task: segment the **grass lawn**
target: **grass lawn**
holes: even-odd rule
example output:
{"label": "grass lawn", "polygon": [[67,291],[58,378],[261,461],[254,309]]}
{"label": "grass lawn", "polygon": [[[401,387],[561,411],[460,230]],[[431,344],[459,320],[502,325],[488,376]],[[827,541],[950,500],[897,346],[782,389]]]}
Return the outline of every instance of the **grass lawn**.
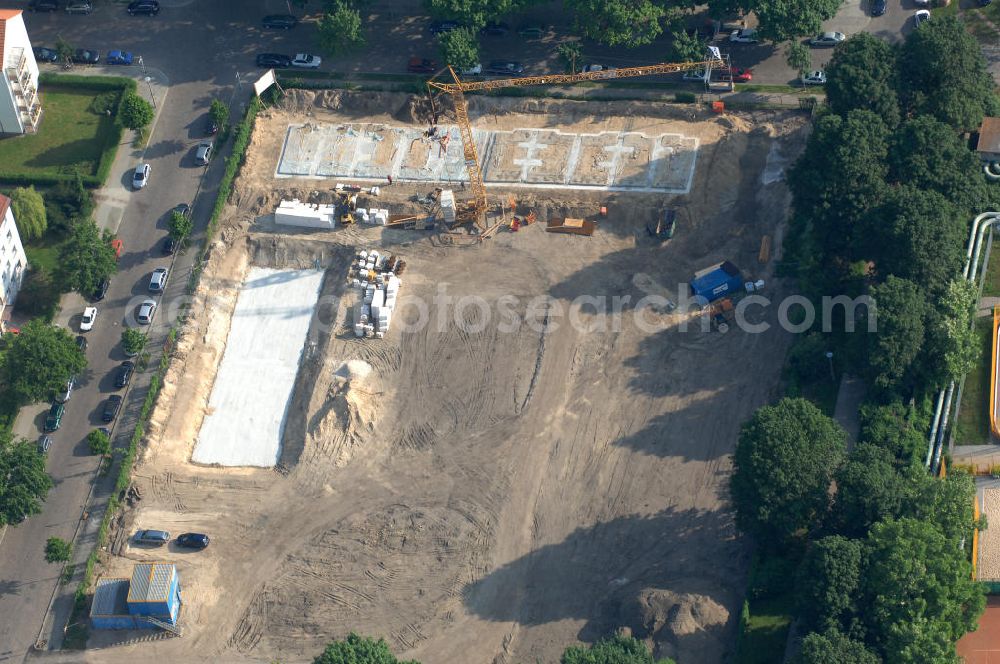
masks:
{"label": "grass lawn", "polygon": [[991,341],[992,327],[992,316],[977,320],[976,332],[981,350],[980,360],[973,371],[966,375],[960,408],[955,428],[955,445],[976,445],[990,443],[988,412],[990,392],[990,370],[992,347]]}
{"label": "grass lawn", "polygon": [[48,86],[40,87],[43,114],[37,133],[0,139],[0,173],[57,174],[78,170],[85,176],[96,176],[102,153],[111,141],[117,140],[113,119],[90,111],[91,102],[104,91]]}
{"label": "grass lawn", "polygon": [[783,660],[791,619],[791,597],[780,597],[751,601],[750,606],[750,619],[740,641],[737,664],[772,664]]}
{"label": "grass lawn", "polygon": [[40,238],[25,244],[25,251],[30,265],[34,268],[42,269],[50,274],[54,274],[57,266],[59,252],[64,239],[63,237],[58,237],[52,232],[48,232]]}

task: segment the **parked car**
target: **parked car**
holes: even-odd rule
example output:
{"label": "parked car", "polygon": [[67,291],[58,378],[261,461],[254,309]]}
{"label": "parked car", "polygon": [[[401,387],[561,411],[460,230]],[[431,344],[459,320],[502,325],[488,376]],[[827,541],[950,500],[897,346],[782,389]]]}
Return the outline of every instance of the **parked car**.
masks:
{"label": "parked car", "polygon": [[128,13],[133,16],[138,15],[156,15],[159,13],[160,7],[158,0],[135,0],[129,4],[127,8]]}
{"label": "parked car", "polygon": [[53,441],[52,436],[45,434],[40,436],[38,443],[38,451],[43,454],[48,453]]}
{"label": "parked car", "polygon": [[55,62],[59,60],[58,52],[53,49],[42,47],[33,47],[32,50],[37,63],[50,62]]}
{"label": "parked car", "polygon": [[515,75],[523,73],[524,68],[521,63],[514,61],[493,61],[487,67],[486,72],[488,75],[499,76],[504,76]]}
{"label": "parked car", "polygon": [[470,67],[460,70],[460,74],[467,76],[481,75],[483,68],[481,64],[478,63]]}
{"label": "parked car", "polygon": [[262,20],[262,24],[264,28],[273,29],[283,29],[287,30],[296,26],[299,20],[295,16],[286,14],[266,15]]}
{"label": "parked car", "polygon": [[166,283],[168,275],[168,269],[160,266],[153,271],[148,288],[152,292],[162,292]]}
{"label": "parked car", "polygon": [[97,307],[86,307],[83,312],[80,324],[80,331],[89,331],[93,328],[98,312]]}
{"label": "parked car", "polygon": [[78,349],[82,352],[86,352],[88,345],[87,338],[81,335],[77,335],[75,339]]}
{"label": "parked car", "polygon": [[136,167],[132,182],[134,191],[144,188],[148,183],[151,172],[151,166],[147,163],[143,163]]}
{"label": "parked car", "polygon": [[434,61],[426,58],[412,57],[408,60],[407,71],[413,73],[434,73],[437,69],[437,63]]}
{"label": "parked car", "polygon": [[461,27],[459,23],[455,21],[445,20],[438,20],[432,22],[429,27],[430,32],[435,35],[438,34],[451,31]]}
{"label": "parked car", "polygon": [[812,38],[809,42],[811,46],[816,47],[836,46],[838,44],[846,40],[846,36],[844,33],[835,31],[829,31],[820,34]]}
{"label": "parked car", "polygon": [[164,240],[162,247],[162,253],[165,255],[171,255],[175,252],[177,244],[173,237],[167,235]]}
{"label": "parked car", "polygon": [[583,67],[581,71],[584,73],[606,71],[612,71],[616,69],[615,67],[610,67],[606,65],[598,64],[588,64]]}
{"label": "parked car", "polygon": [[160,546],[164,545],[170,541],[170,535],[168,531],[156,530],[141,530],[136,533],[134,539],[135,543]]}
{"label": "parked car", "polygon": [[871,15],[876,17],[881,16],[885,14],[887,10],[887,0],[872,0],[870,7]]}
{"label": "parked car", "polygon": [[59,7],[59,2],[56,0],[34,0],[29,6],[32,11],[39,12],[49,12],[57,10]]}
{"label": "parked car", "polygon": [[920,7],[929,7],[930,5],[930,0],[914,0],[914,5]]}
{"label": "parked car", "polygon": [[185,203],[181,203],[172,208],[172,213],[178,213],[186,217],[190,216],[190,205]]}
{"label": "parked car", "polygon": [[489,36],[504,36],[509,33],[510,28],[508,24],[501,22],[497,22],[493,21],[486,24],[480,31],[481,34]]}
{"label": "parked car", "polygon": [[213,149],[213,141],[203,141],[198,144],[195,156],[195,162],[199,165],[207,165],[210,161]]}
{"label": "parked car", "polygon": [[65,411],[65,407],[63,404],[53,402],[45,420],[43,428],[45,432],[50,432],[58,430],[60,428],[62,419]]}
{"label": "parked car", "polygon": [[292,67],[309,68],[315,69],[320,67],[322,60],[320,56],[304,53],[298,53],[293,58],[291,63]]}
{"label": "parked car", "polygon": [[61,392],[57,394],[54,400],[59,403],[64,403],[69,401],[75,386],[76,380],[76,376],[70,376]]}
{"label": "parked car", "polygon": [[126,387],[129,383],[134,370],[134,363],[130,361],[125,361],[120,364],[115,376],[115,387],[120,389]]}
{"label": "parked car", "polygon": [[739,82],[747,82],[752,80],[752,70],[748,68],[729,67],[729,74],[734,81]]}
{"label": "parked car", "polygon": [[684,72],[682,79],[685,81],[705,82],[710,72],[706,71],[703,68],[698,70],[688,71]]}
{"label": "parked car", "polygon": [[546,34],[546,28],[544,25],[537,23],[528,23],[521,25],[518,29],[518,34],[522,37],[529,39],[538,39],[542,37]]}
{"label": "parked car", "polygon": [[92,295],[91,299],[94,301],[100,301],[104,299],[106,295],[109,288],[110,283],[110,279],[104,278],[98,285],[95,289]]}
{"label": "parked car", "polygon": [[270,53],[264,53],[256,55],[256,64],[258,67],[279,68],[287,68],[291,66],[291,58],[286,55]]}
{"label": "parked car", "polygon": [[931,19],[931,14],[929,10],[919,10],[914,13],[914,22],[916,27],[918,27],[923,23]]}
{"label": "parked car", "polygon": [[142,302],[138,308],[137,317],[138,324],[146,325],[150,324],[155,313],[157,305],[155,301],[151,299],[147,299]]}
{"label": "parked car", "polygon": [[756,35],[756,31],[752,28],[744,28],[740,29],[734,30],[730,33],[729,41],[733,43],[756,43],[759,41]]}
{"label": "parked car", "polygon": [[118,50],[114,50],[109,52],[106,58],[106,64],[111,65],[132,65],[133,61],[133,56],[130,52]]}
{"label": "parked car", "polygon": [[122,403],[122,397],[117,394],[112,394],[107,398],[102,414],[102,421],[110,423],[113,422],[117,415]]}
{"label": "parked car", "polygon": [[86,0],[73,0],[65,7],[65,12],[68,14],[80,14],[89,15],[92,10],[92,6],[90,2]]}
{"label": "parked car", "polygon": [[71,58],[72,62],[79,64],[97,64],[100,60],[100,51],[84,49],[76,49]]}
{"label": "parked car", "polygon": [[802,77],[802,80],[805,85],[824,85],[826,82],[826,75],[824,71],[820,70],[815,70],[808,73]]}
{"label": "parked car", "polygon": [[211,136],[217,134],[219,130],[219,126],[212,117],[211,115],[207,115],[205,126],[206,128],[206,133]]}
{"label": "parked car", "polygon": [[177,537],[176,543],[182,547],[196,549],[204,549],[209,545],[210,539],[206,534],[196,533],[184,533]]}

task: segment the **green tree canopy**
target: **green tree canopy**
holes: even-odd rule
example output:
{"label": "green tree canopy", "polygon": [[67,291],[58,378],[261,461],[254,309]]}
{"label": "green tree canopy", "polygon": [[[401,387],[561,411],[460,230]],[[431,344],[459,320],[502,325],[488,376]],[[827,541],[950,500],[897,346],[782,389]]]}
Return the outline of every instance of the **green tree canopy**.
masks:
{"label": "green tree canopy", "polygon": [[63,246],[60,253],[60,280],[64,286],[88,297],[103,279],[108,278],[117,271],[117,263],[114,248],[110,245],[115,236],[106,230],[102,233],[93,221],[88,219],[75,224],[67,241]]}
{"label": "green tree canopy", "polygon": [[475,30],[482,28],[489,22],[537,3],[540,0],[425,0],[425,5],[431,15],[436,17],[455,20]]}
{"label": "green tree canopy", "polygon": [[14,400],[21,405],[48,399],[51,394],[62,390],[70,377],[79,373],[86,367],[86,358],[66,329],[48,324],[36,319],[28,322],[20,328],[20,334],[14,336],[3,358],[4,383]]}
{"label": "green tree canopy", "polygon": [[469,28],[461,28],[444,32],[438,35],[438,44],[443,62],[459,70],[470,68],[479,63],[479,45],[475,33]]}
{"label": "green tree canopy", "polygon": [[696,31],[681,30],[674,33],[671,43],[671,50],[670,61],[675,62],[696,62],[706,60],[707,44]]}
{"label": "green tree canopy", "polygon": [[974,518],[973,501],[976,495],[975,482],[969,474],[961,470],[953,469],[943,481],[921,473],[914,500],[907,505],[906,515],[933,524],[957,549],[964,539],[967,543],[971,540]]}
{"label": "green tree canopy", "polygon": [[89,218],[94,209],[93,194],[84,186],[81,176],[77,173],[75,179],[68,181],[61,181],[45,194],[45,202],[49,227],[69,232],[77,221]]}
{"label": "green tree canopy", "polygon": [[90,452],[95,455],[108,455],[111,451],[110,437],[102,431],[95,429],[88,434],[87,439]]}
{"label": "green tree canopy", "polygon": [[405,662],[396,658],[390,651],[387,643],[381,638],[377,640],[360,636],[352,632],[345,640],[331,642],[323,652],[313,660],[313,664],[420,664],[416,660],[410,660]]}
{"label": "green tree canopy", "polygon": [[321,18],[318,25],[319,44],[322,50],[331,55],[335,55],[346,52],[364,45],[365,41],[360,14],[345,0],[338,0]]}
{"label": "green tree canopy", "polygon": [[752,9],[756,14],[759,22],[758,31],[761,38],[777,43],[819,33],[823,21],[832,18],[844,0],[754,0]]}
{"label": "green tree canopy", "polygon": [[185,214],[175,210],[168,221],[168,230],[170,237],[177,241],[180,241],[189,236],[193,229],[194,224],[190,214]]}
{"label": "green tree canopy", "polygon": [[877,386],[884,389],[893,389],[898,386],[919,354],[925,337],[925,318],[928,305],[921,290],[913,282],[890,275],[884,283],[873,288],[872,293],[877,313],[877,332],[864,335],[867,354],[865,369],[868,378]]}
{"label": "green tree canopy", "polygon": [[50,563],[54,563],[65,562],[69,560],[72,552],[72,545],[68,542],[57,537],[51,537],[47,539],[45,549],[45,560]]}
{"label": "green tree canopy", "polygon": [[562,42],[557,46],[556,51],[567,72],[576,73],[581,67],[583,63],[583,52],[582,43],[578,40]]}
{"label": "green tree canopy", "polygon": [[896,127],[901,117],[897,91],[896,50],[893,45],[866,32],[861,32],[854,35],[838,46],[826,67],[827,81],[825,88],[827,103],[831,110],[845,117],[852,109],[863,109],[870,110],[882,119],[888,127]]}
{"label": "green tree canopy", "polygon": [[881,658],[867,648],[864,643],[856,641],[836,630],[832,630],[824,633],[810,633],[803,639],[801,651],[797,659],[797,664],[881,664]]}
{"label": "green tree canopy", "polygon": [[598,642],[590,647],[573,646],[566,649],[560,659],[560,664],[674,664],[672,659],[662,659],[654,660],[644,643],[632,637],[625,637],[616,635]]}
{"label": "green tree canopy", "polygon": [[734,457],[734,470],[730,482],[737,524],[742,530],[755,536],[761,544],[778,546],[798,530],[814,526],[817,518],[826,512],[832,475],[844,455],[846,434],[837,424],[807,400],[785,398],[775,405],[760,408],[742,428]]}
{"label": "green tree canopy", "polygon": [[210,117],[220,130],[227,124],[229,117],[229,108],[221,101],[217,99],[213,99],[210,105],[209,114]]}
{"label": "green tree canopy", "polygon": [[634,47],[649,44],[662,34],[663,29],[661,24],[669,14],[662,4],[649,0],[565,0],[565,6],[574,13],[576,31],[582,36],[610,46]]}
{"label": "green tree canopy", "polygon": [[804,43],[797,41],[789,41],[786,47],[786,61],[789,66],[797,72],[800,78],[811,66],[811,53],[809,48]]}
{"label": "green tree canopy", "polygon": [[919,464],[923,461],[928,445],[926,433],[929,427],[929,421],[920,415],[917,408],[904,404],[900,399],[884,404],[867,403],[861,407],[861,423],[860,440],[884,448],[892,454],[898,464],[904,466]]}
{"label": "green tree canopy", "polygon": [[957,130],[970,131],[977,129],[985,115],[996,115],[1000,108],[993,79],[987,70],[984,56],[978,42],[956,17],[941,14],[909,34],[904,42],[899,62],[902,95],[909,108],[916,114],[929,114]]}
{"label": "green tree canopy", "polygon": [[[926,472],[909,466],[901,473],[897,468],[893,454],[890,450],[868,443],[861,443],[855,447],[845,463],[836,473],[837,491],[831,516],[837,531],[853,537],[865,537],[871,525],[888,518],[894,518],[903,514],[904,504],[913,499],[916,487],[911,479],[913,470],[917,473]],[[820,625],[819,632],[827,626]]]}
{"label": "green tree canopy", "polygon": [[121,332],[121,341],[123,350],[127,355],[132,356],[139,354],[145,346],[147,338],[143,332],[135,328],[127,328]]}
{"label": "green tree canopy", "polygon": [[0,527],[20,523],[27,517],[41,512],[42,504],[53,484],[51,478],[45,473],[45,458],[35,445],[25,440],[13,441],[9,429],[3,428],[0,432]]}
{"label": "green tree canopy", "polygon": [[796,602],[798,613],[806,630],[822,631],[841,628],[855,608],[857,592],[861,577],[863,558],[863,545],[861,541],[838,536],[828,536],[812,543],[801,564],[797,575],[796,592]]}
{"label": "green tree canopy", "polygon": [[47,217],[44,199],[40,193],[32,185],[26,188],[22,187],[15,188],[11,194],[11,204],[15,222],[22,239],[29,240],[41,237],[47,228]]}
{"label": "green tree canopy", "polygon": [[154,107],[151,104],[136,93],[131,91],[127,91],[121,105],[118,118],[122,125],[129,129],[137,130],[147,126],[151,123],[155,115]]}
{"label": "green tree canopy", "polygon": [[955,662],[955,641],[974,627],[985,606],[984,590],[971,577],[971,566],[962,550],[930,522],[907,518],[876,524],[870,531],[868,563],[861,588],[865,608],[859,614],[868,624],[868,639],[878,652],[890,662],[906,664]]}
{"label": "green tree canopy", "polygon": [[956,380],[973,369],[980,360],[980,350],[979,341],[972,325],[977,301],[976,286],[959,276],[947,286],[943,295],[939,298],[937,306],[929,308],[926,323],[926,338],[919,362],[921,377],[928,386],[942,387],[952,380]]}

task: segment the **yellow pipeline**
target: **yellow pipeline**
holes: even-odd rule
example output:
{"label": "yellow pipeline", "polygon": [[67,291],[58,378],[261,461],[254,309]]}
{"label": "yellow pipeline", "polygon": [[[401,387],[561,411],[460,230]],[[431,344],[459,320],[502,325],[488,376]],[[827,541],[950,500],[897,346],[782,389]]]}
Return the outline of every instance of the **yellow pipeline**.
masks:
{"label": "yellow pipeline", "polygon": [[998,358],[998,327],[1000,327],[1000,305],[996,305],[994,309],[992,340],[992,352],[990,396],[990,423],[992,432],[994,436],[1000,437],[1000,425],[998,425],[997,382],[997,374],[1000,369],[997,362]]}

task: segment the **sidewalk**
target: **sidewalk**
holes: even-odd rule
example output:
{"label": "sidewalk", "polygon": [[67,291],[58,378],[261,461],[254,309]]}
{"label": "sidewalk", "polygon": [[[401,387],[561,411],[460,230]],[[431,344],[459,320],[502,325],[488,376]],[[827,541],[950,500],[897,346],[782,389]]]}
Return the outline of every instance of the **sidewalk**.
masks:
{"label": "sidewalk", "polygon": [[848,433],[848,453],[852,450],[857,441],[860,431],[860,407],[864,400],[866,392],[866,384],[859,378],[844,373],[840,382],[834,415],[834,420]]}

